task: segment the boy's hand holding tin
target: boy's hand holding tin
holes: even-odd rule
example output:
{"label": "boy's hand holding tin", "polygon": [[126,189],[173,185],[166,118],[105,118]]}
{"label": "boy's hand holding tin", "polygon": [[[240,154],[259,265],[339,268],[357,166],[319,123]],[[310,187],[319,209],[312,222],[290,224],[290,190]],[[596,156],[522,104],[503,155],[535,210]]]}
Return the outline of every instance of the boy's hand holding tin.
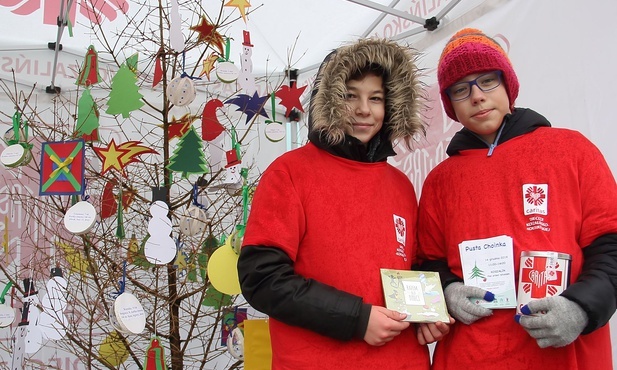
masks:
{"label": "boy's hand holding tin", "polygon": [[562,296],[555,296],[536,300],[532,300],[521,308],[521,314],[516,314],[515,319],[537,342],[540,348],[555,347],[563,347],[573,342],[582,332],[587,325],[588,321],[588,317],[585,311],[576,303]]}

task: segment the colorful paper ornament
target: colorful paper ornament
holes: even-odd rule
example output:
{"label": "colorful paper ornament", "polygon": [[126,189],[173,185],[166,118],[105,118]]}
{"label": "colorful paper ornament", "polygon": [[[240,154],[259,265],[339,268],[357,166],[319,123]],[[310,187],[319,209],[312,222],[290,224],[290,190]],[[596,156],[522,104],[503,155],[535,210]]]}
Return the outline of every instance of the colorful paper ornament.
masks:
{"label": "colorful paper ornament", "polygon": [[143,95],[139,93],[139,88],[137,85],[137,77],[129,68],[125,62],[119,69],[112,79],[111,90],[107,104],[109,105],[106,113],[114,115],[121,114],[123,118],[127,118],[130,116],[130,112],[140,109],[145,103],[142,101]]}
{"label": "colorful paper ornament", "polygon": [[272,93],[270,98],[272,106],[271,105],[272,113],[272,120],[265,120],[266,125],[265,130],[265,135],[267,139],[273,142],[277,142],[281,140],[285,137],[286,131],[285,127],[283,126],[282,122],[276,121],[276,116],[275,95],[276,94]]}
{"label": "colorful paper ornament", "polygon": [[121,193],[117,195],[114,193],[114,189],[117,185],[117,180],[111,180],[107,181],[104,187],[101,198],[101,211],[99,215],[101,219],[105,219],[110,217],[116,214],[118,209],[118,204],[116,200],[117,198],[121,200],[123,210],[127,210],[133,202],[135,195],[135,191],[132,189],[124,189]]}
{"label": "colorful paper ornament", "polygon": [[125,62],[130,71],[133,72],[136,76],[138,73],[138,53],[135,53],[131,55],[131,56],[127,58]]}
{"label": "colorful paper ornament", "polygon": [[190,113],[185,113],[181,118],[177,119],[173,115],[171,121],[168,126],[168,136],[170,140],[177,137],[182,137],[190,128],[192,124],[195,120],[199,118],[199,117],[195,115],[191,115]]}
{"label": "colorful paper ornament", "polygon": [[160,341],[158,337],[155,336],[151,338],[150,344],[146,351],[146,357],[144,361],[143,370],[166,370],[167,368],[165,361],[164,348],[160,345]]}
{"label": "colorful paper ornament", "polygon": [[281,101],[279,104],[286,107],[285,117],[288,117],[293,108],[296,108],[302,112],[304,112],[300,99],[301,96],[304,92],[307,87],[306,85],[302,87],[297,88],[295,80],[290,87],[285,85],[283,85],[275,94]]}
{"label": "colorful paper ornament", "polygon": [[65,261],[69,264],[69,269],[72,273],[76,273],[80,274],[83,279],[86,275],[90,273],[91,268],[86,258],[81,251],[72,246],[65,243],[61,241],[57,241],[53,244],[63,251]]}
{"label": "colorful paper ornament", "polygon": [[121,173],[126,178],[126,174],[124,168],[129,164],[138,161],[138,156],[145,154],[159,154],[156,151],[148,147],[141,145],[141,142],[137,141],[130,141],[116,145],[115,141],[113,138],[106,148],[100,147],[92,147],[98,156],[102,159],[103,163],[101,175],[103,175],[109,170],[114,169]]}
{"label": "colorful paper ornament", "polygon": [[184,74],[171,80],[167,88],[167,97],[171,103],[177,106],[184,106],[188,105],[193,102],[196,97],[196,92],[194,84],[191,78]]}
{"label": "colorful paper ornament", "polygon": [[247,31],[243,31],[243,47],[242,52],[240,57],[241,65],[240,72],[237,80],[239,85],[246,94],[252,94],[256,92],[257,88],[255,83],[255,79],[252,73],[253,68],[252,55],[252,50],[253,46],[250,41],[250,33]]}
{"label": "colorful paper ornament", "polygon": [[101,81],[101,77],[98,70],[98,54],[95,49],[94,45],[90,45],[87,51],[84,59],[84,63],[75,84],[88,87]]}
{"label": "colorful paper ornament", "polygon": [[101,359],[109,365],[116,368],[129,358],[129,353],[119,333],[114,331],[107,335],[99,347],[99,355]]}
{"label": "colorful paper ornament", "polygon": [[28,319],[29,323],[24,344],[24,351],[28,354],[34,354],[42,347],[43,341],[43,336],[39,324],[39,319],[41,315],[40,302],[38,295],[38,291],[35,289],[34,280],[30,278],[27,278],[23,280],[25,294],[24,295],[24,302],[28,301]]}
{"label": "colorful paper ornament", "polygon": [[204,232],[206,227],[208,223],[208,219],[207,214],[204,210],[198,207],[194,206],[189,206],[189,207],[184,214],[180,220],[179,224],[179,228],[181,233],[187,236],[193,236],[198,235]]}
{"label": "colorful paper ornament", "polygon": [[219,34],[217,30],[217,26],[210,23],[205,16],[202,16],[198,25],[190,27],[190,29],[198,33],[198,42],[203,42],[216,46],[216,47],[222,56],[224,54],[223,45],[223,37]]}
{"label": "colorful paper ornament", "polygon": [[164,56],[162,49],[155,57],[155,64],[153,76],[153,81],[152,85],[153,89],[155,87],[162,81],[163,77],[162,63],[161,59],[165,57]]}
{"label": "colorful paper ornament", "polygon": [[40,184],[39,195],[80,195],[84,193],[85,150],[84,139],[58,142],[44,142],[42,145],[41,157]]}
{"label": "colorful paper ornament", "polygon": [[251,96],[243,94],[239,94],[236,96],[225,101],[226,104],[233,104],[239,107],[235,110],[242,112],[246,115],[246,122],[247,124],[252,120],[255,115],[260,115],[269,118],[264,108],[265,101],[269,99],[269,95],[262,97],[258,96],[257,91]]}
{"label": "colorful paper ornament", "polygon": [[210,256],[207,267],[207,273],[211,283],[218,291],[230,295],[236,295],[241,293],[237,267],[238,256],[231,246],[231,240],[229,237],[223,246],[220,247]]}
{"label": "colorful paper ornament", "polygon": [[202,139],[206,141],[211,141],[219,137],[221,133],[225,130],[224,126],[219,122],[217,115],[217,109],[223,107],[224,105],[221,100],[215,99],[211,99],[205,104],[204,109],[202,115],[202,123],[201,127],[202,133]]}
{"label": "colorful paper ornament", "polygon": [[239,327],[235,327],[232,331],[229,336],[226,344],[228,351],[235,359],[240,360],[244,360],[244,339],[243,330]]}
{"label": "colorful paper ornament", "polygon": [[215,62],[217,62],[219,58],[218,54],[214,52],[212,52],[207,58],[202,61],[202,70],[199,75],[200,77],[204,75],[204,73],[209,81],[210,79],[210,74],[214,67]]}
{"label": "colorful paper ornament", "polygon": [[7,167],[16,167],[28,164],[32,157],[31,151],[32,149],[32,145],[28,143],[28,122],[22,120],[20,111],[16,111],[12,118],[12,128],[11,128],[5,132],[4,139],[8,146],[4,149],[0,155],[0,162]]}
{"label": "colorful paper ornament", "polygon": [[90,89],[86,88],[83,91],[78,103],[77,121],[74,136],[78,137],[82,135],[91,135],[99,126],[99,110],[91,95]]}
{"label": "colorful paper ornament", "polygon": [[251,5],[248,0],[231,0],[224,4],[224,6],[239,8],[238,9],[239,11],[245,23],[246,23],[246,8],[251,6]]}
{"label": "colorful paper ornament", "polygon": [[223,293],[217,290],[214,286],[210,285],[207,289],[204,299],[202,302],[202,306],[212,307],[216,309],[220,309],[222,307],[229,306],[232,302],[232,296]]}
{"label": "colorful paper ornament", "polygon": [[191,127],[179,141],[170,159],[170,162],[167,168],[175,172],[181,172],[183,178],[188,178],[189,173],[202,174],[209,172],[208,165],[203,147],[203,143],[196,131],[194,127]]}
{"label": "colorful paper ornament", "polygon": [[221,82],[226,83],[232,83],[238,79],[240,71],[230,59],[229,61],[230,55],[231,42],[230,38],[226,38],[225,45],[225,52],[222,58],[219,58],[216,70],[217,77]]}
{"label": "colorful paper ornament", "polygon": [[221,321],[221,346],[227,346],[229,338],[235,328],[243,327],[243,322],[247,319],[248,315],[248,309],[236,306],[233,308],[227,308],[223,309],[223,317]]}
{"label": "colorful paper ornament", "polygon": [[12,286],[12,284],[9,280],[0,294],[0,328],[3,328],[9,326],[14,322],[15,318],[15,309],[6,303],[5,297],[8,292]]}

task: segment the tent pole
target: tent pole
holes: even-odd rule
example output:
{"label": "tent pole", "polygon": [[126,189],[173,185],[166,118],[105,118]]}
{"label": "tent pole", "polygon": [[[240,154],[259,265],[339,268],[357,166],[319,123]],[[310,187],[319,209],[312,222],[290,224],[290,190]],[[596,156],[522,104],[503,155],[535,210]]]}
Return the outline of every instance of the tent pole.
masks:
{"label": "tent pole", "polygon": [[383,12],[392,15],[423,25],[425,24],[425,19],[415,16],[411,14],[376,3],[372,1],[366,0],[346,0],[351,2]]}
{"label": "tent pole", "polygon": [[64,29],[66,27],[68,15],[73,2],[73,0],[67,0],[67,4],[66,11],[64,8],[65,4],[64,0],[61,1],[60,13],[58,17],[58,29],[55,46],[54,47],[54,60],[53,65],[51,85],[46,87],[46,92],[49,93],[57,94],[61,92],[61,88],[54,85],[57,71],[57,65],[59,54],[60,49],[61,51],[61,40]]}

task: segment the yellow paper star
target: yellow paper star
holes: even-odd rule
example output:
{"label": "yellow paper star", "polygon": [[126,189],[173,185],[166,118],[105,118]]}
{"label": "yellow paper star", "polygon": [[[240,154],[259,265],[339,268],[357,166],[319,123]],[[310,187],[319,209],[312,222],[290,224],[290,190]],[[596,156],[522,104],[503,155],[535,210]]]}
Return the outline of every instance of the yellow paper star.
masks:
{"label": "yellow paper star", "polygon": [[103,161],[102,171],[101,174],[105,174],[109,169],[114,168],[122,173],[123,171],[123,166],[121,162],[120,158],[130,152],[129,150],[120,148],[121,147],[116,146],[114,139],[112,139],[107,148],[99,148],[95,147],[93,148],[98,155]]}
{"label": "yellow paper star", "polygon": [[251,6],[251,5],[248,0],[231,0],[227,2],[224,6],[237,7],[240,12],[242,17],[246,24],[246,9],[244,9]]}
{"label": "yellow paper star", "polygon": [[219,56],[215,53],[213,52],[207,58],[203,60],[203,68],[199,76],[200,77],[205,74],[207,77],[209,81],[210,79],[210,74],[211,72],[214,68],[214,63],[218,60]]}

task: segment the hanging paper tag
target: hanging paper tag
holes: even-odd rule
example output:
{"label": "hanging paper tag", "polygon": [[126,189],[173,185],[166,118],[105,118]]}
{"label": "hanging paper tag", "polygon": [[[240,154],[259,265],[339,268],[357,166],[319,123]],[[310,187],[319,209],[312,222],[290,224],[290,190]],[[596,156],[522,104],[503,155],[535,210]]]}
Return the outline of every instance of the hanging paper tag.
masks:
{"label": "hanging paper tag", "polygon": [[226,61],[224,62],[219,62],[216,68],[216,74],[220,81],[226,83],[232,83],[237,80],[239,75],[239,71],[238,67],[231,62]]}
{"label": "hanging paper tag", "polygon": [[93,205],[86,201],[79,201],[67,210],[63,220],[65,228],[70,232],[76,235],[80,235],[89,232],[95,224],[96,220],[96,211]]}
{"label": "hanging paper tag", "polygon": [[15,309],[5,304],[0,304],[0,328],[6,327],[9,326],[14,322],[15,318]]}

